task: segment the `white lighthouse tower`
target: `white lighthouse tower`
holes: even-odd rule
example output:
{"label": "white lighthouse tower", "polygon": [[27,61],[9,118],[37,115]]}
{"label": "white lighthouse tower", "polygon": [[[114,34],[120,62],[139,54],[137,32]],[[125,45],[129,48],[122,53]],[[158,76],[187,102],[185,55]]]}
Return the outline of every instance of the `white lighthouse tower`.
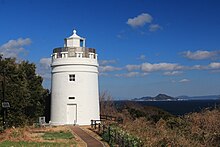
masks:
{"label": "white lighthouse tower", "polygon": [[98,82],[98,66],[96,50],[92,48],[85,48],[85,38],[81,37],[76,34],[76,30],[74,30],[72,36],[64,39],[64,47],[56,48],[53,51],[51,68],[52,66],[52,85],[51,89],[52,93],[51,104],[51,125],[64,125],[68,124],[73,125],[73,124],[82,125],[87,125],[91,124],[91,120],[99,119],[99,105]]}

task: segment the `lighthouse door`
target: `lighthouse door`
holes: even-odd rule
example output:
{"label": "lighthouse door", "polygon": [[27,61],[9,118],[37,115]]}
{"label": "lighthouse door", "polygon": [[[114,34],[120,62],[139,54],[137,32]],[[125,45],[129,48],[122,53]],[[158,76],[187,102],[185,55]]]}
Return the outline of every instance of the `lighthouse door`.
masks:
{"label": "lighthouse door", "polygon": [[77,105],[75,104],[68,104],[67,107],[67,124],[76,124],[77,120]]}

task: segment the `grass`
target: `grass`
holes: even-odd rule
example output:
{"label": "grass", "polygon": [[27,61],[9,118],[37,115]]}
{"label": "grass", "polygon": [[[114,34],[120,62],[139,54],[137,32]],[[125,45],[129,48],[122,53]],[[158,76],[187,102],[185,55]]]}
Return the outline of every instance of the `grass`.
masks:
{"label": "grass", "polygon": [[43,136],[42,135],[43,139],[48,140],[63,139],[72,139],[74,137],[70,131],[64,132],[65,131],[61,131],[57,132],[45,132]]}
{"label": "grass", "polygon": [[68,127],[63,127],[49,128],[51,127],[45,128],[47,127],[39,128],[28,127],[22,128],[16,128],[12,127],[14,128],[9,128],[4,131],[5,132],[0,133],[0,147],[73,147],[77,146],[78,142],[76,141],[74,136],[71,132],[70,128]]}
{"label": "grass", "polygon": [[[3,147],[13,147],[11,146],[16,147],[63,147],[74,146],[71,143],[63,143],[47,142],[33,142],[21,141],[17,142],[11,141],[2,141],[4,142],[0,142],[0,146]],[[76,145],[74,144],[75,147]]]}

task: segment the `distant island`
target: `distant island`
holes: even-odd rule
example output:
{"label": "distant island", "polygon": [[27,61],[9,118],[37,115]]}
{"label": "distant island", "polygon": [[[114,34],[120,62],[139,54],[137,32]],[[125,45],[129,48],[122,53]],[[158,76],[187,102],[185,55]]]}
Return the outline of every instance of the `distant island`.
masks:
{"label": "distant island", "polygon": [[184,96],[172,97],[165,94],[158,94],[158,95],[154,97],[148,96],[143,97],[139,98],[135,98],[131,100],[134,101],[178,101],[193,100],[220,100],[220,95],[216,95],[202,96]]}

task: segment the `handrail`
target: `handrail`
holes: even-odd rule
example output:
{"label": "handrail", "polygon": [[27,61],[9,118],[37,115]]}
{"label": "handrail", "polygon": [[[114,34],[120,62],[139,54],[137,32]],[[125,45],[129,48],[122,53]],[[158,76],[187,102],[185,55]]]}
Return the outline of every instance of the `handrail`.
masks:
{"label": "handrail", "polygon": [[59,48],[54,48],[53,51],[53,53],[67,52],[72,51],[78,51],[85,52],[96,53],[96,50],[93,48],[78,47],[57,47]]}

